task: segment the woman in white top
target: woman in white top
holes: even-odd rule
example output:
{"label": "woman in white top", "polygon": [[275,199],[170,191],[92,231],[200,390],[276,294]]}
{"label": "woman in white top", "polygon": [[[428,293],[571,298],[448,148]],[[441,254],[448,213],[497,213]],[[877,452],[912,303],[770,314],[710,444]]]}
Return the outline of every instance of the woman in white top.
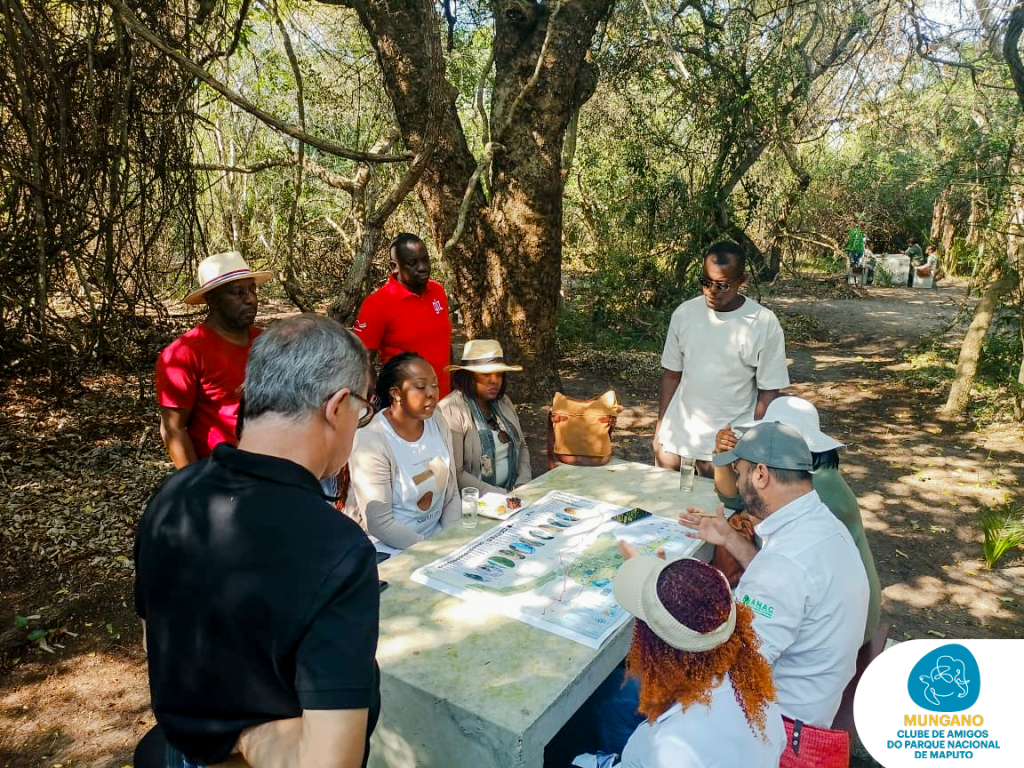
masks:
{"label": "woman in white top", "polygon": [[785,730],[780,712],[775,702],[770,666],[758,652],[759,641],[753,629],[751,608],[737,604],[725,578],[718,570],[696,559],[669,561],[625,551],[629,557],[613,580],[617,602],[637,617],[632,644],[627,659],[627,674],[639,680],[639,712],[646,718],[633,733],[622,752],[621,767],[638,768],[777,768],[785,743]]}
{"label": "woman in white top", "polygon": [[436,410],[438,398],[437,376],[430,364],[416,353],[404,353],[388,360],[377,377],[374,407],[379,410],[368,426],[358,431],[349,464],[351,478],[345,512],[362,524],[382,551],[401,550],[426,538],[460,517],[461,512],[449,426]]}
{"label": "woman in white top", "polygon": [[521,366],[506,364],[500,342],[485,339],[469,341],[465,345],[460,364],[447,366],[446,370],[452,371],[452,392],[440,402],[439,408],[452,430],[455,463],[459,487],[478,487],[482,493],[492,492],[504,493],[531,479],[530,457],[515,408],[505,393],[507,385],[506,372],[523,370]]}

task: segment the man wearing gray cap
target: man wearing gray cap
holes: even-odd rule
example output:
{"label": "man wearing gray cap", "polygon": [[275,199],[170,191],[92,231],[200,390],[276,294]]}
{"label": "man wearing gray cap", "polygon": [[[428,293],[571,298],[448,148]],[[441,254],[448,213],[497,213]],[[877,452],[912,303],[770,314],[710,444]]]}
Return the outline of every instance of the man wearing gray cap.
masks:
{"label": "man wearing gray cap", "polygon": [[815,726],[830,727],[840,706],[843,691],[854,674],[858,648],[862,642],[869,601],[868,579],[855,545],[846,528],[834,517],[812,488],[812,455],[804,439],[791,427],[778,423],[762,423],[747,431],[732,450],[713,456],[715,466],[732,465],[738,476],[737,487],[749,513],[760,520],[754,529],[763,542],[760,551],[727,523],[721,504],[714,517],[692,507],[679,517],[680,523],[695,530],[691,535],[727,549],[746,569],[736,589],[737,600],[754,610],[754,627],[762,641],[761,652],[772,665],[778,702],[783,715]]}

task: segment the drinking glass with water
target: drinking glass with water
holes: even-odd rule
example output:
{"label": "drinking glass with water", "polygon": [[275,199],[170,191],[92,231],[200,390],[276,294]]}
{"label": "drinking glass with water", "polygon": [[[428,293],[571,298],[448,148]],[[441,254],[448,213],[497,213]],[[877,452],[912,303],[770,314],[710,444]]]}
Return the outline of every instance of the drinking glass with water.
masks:
{"label": "drinking glass with water", "polygon": [[469,529],[477,527],[478,519],[479,489],[471,487],[463,488],[461,493],[462,513],[462,526]]}

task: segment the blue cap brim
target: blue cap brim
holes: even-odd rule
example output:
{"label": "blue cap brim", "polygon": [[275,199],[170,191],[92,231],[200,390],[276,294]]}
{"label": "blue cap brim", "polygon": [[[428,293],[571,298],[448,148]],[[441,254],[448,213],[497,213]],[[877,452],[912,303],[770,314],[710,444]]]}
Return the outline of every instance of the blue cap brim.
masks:
{"label": "blue cap brim", "polygon": [[741,457],[737,455],[735,451],[729,451],[723,453],[715,454],[712,459],[713,465],[717,467],[724,467],[729,465],[741,458]]}

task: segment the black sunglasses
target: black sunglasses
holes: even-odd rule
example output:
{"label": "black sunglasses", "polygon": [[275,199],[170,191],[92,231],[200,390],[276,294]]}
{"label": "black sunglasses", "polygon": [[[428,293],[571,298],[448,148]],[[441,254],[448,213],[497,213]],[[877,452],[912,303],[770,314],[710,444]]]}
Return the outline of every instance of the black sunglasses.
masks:
{"label": "black sunglasses", "polygon": [[493,431],[497,432],[499,441],[504,444],[507,444],[511,442],[511,436],[499,425],[496,417],[492,415],[486,422],[487,426]]}
{"label": "black sunglasses", "polygon": [[720,281],[712,280],[702,274],[698,279],[699,284],[706,289],[714,288],[718,291],[723,292],[729,289],[734,284],[739,282],[742,278],[738,278],[728,281]]}

